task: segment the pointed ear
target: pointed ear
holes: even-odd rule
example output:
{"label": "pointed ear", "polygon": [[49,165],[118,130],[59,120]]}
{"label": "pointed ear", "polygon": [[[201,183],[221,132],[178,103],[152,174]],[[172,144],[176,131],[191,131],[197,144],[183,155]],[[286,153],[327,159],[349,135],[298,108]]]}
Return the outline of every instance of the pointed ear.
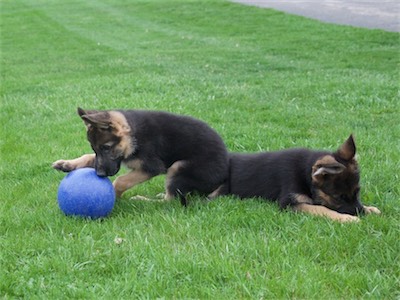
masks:
{"label": "pointed ear", "polygon": [[111,123],[110,118],[108,113],[103,111],[84,111],[83,109],[79,108],[78,109],[78,113],[83,121],[84,121],[88,129],[92,128],[90,127],[95,127],[101,129],[106,130],[110,129],[111,125]]}
{"label": "pointed ear", "polygon": [[78,107],[77,110],[78,115],[81,117],[86,114],[87,114],[82,108]]}
{"label": "pointed ear", "polygon": [[341,145],[337,151],[338,156],[343,159],[347,161],[348,161],[354,158],[356,151],[356,147],[352,133],[347,140]]}
{"label": "pointed ear", "polygon": [[102,111],[96,110],[85,110],[79,107],[78,106],[77,111],[78,114],[81,118],[84,115],[90,115],[95,114],[100,112]]}

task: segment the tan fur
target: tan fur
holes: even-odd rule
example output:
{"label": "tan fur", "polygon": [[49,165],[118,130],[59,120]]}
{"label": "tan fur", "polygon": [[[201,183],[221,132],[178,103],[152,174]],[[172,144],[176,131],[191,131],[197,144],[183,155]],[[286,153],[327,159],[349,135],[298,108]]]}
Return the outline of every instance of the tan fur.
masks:
{"label": "tan fur", "polygon": [[131,172],[130,172],[125,175],[119,176],[113,183],[116,194],[117,197],[121,197],[121,196],[124,192],[130,188],[151,178],[152,177],[148,174],[140,170],[135,170]]}
{"label": "tan fur", "polygon": [[324,216],[336,221],[343,222],[341,223],[348,222],[358,222],[361,220],[356,216],[351,216],[353,215],[339,213],[321,205],[314,205],[306,204],[302,203],[304,204],[299,204],[293,207],[294,211],[305,212],[314,215],[320,216]]}
{"label": "tan fur", "polygon": [[81,168],[88,167],[94,167],[95,161],[95,154],[85,154],[78,158],[70,160],[58,160],[52,164],[52,167],[61,170],[66,170],[70,171]]}
{"label": "tan fur", "polygon": [[381,212],[378,208],[371,206],[363,206],[364,208],[365,213],[368,214],[381,214]]}
{"label": "tan fur", "polygon": [[138,159],[134,159],[124,164],[127,168],[128,168],[132,170],[140,170],[142,165],[142,161]]}
{"label": "tan fur", "polygon": [[353,173],[358,172],[358,164],[356,159],[354,159],[356,158],[352,159],[350,164],[349,164],[347,168],[348,170],[349,171]]}
{"label": "tan fur", "polygon": [[132,129],[129,125],[124,115],[117,111],[110,111],[109,114],[111,123],[113,128],[113,132],[116,136],[121,137],[121,141],[117,147],[124,153],[124,158],[126,158],[134,152],[135,143],[132,139],[132,135],[130,133]]}
{"label": "tan fur", "polygon": [[332,164],[337,163],[336,159],[332,156],[330,155],[326,155],[317,160],[314,164],[314,166],[323,165]]}
{"label": "tan fur", "polygon": [[173,176],[184,166],[185,162],[186,161],[177,161],[174,163],[168,168],[167,173],[165,184],[165,188],[166,192],[165,196],[165,200],[170,200],[174,198],[176,196],[168,192],[168,188],[167,188],[169,185]]}
{"label": "tan fur", "polygon": [[323,201],[322,202],[321,204],[329,207],[337,207],[336,203],[333,200],[329,195],[325,193],[321,190],[317,190],[318,196],[319,199]]}
{"label": "tan fur", "polygon": [[117,177],[113,183],[116,193],[117,197],[121,197],[121,196],[124,192],[130,188],[151,178],[151,177],[153,177],[146,173],[141,170],[142,162],[142,161],[138,159],[134,159],[125,165],[131,170],[133,170],[125,175],[124,175]]}
{"label": "tan fur", "polygon": [[[328,165],[337,163],[336,159],[332,156],[330,155],[326,155],[322,157],[315,162],[312,168],[312,174],[313,174],[317,171],[320,166],[324,165]],[[317,181],[317,179],[314,175],[312,179],[313,181]]]}
{"label": "tan fur", "polygon": [[295,194],[294,197],[295,198],[297,203],[302,204],[302,203],[305,204],[313,204],[313,202],[311,198],[305,195],[301,194]]}
{"label": "tan fur", "polygon": [[346,159],[344,160],[349,160],[353,158],[354,154],[354,148],[351,147],[349,143],[349,140],[346,141],[346,142],[342,144],[338,150],[338,152],[341,158]]}

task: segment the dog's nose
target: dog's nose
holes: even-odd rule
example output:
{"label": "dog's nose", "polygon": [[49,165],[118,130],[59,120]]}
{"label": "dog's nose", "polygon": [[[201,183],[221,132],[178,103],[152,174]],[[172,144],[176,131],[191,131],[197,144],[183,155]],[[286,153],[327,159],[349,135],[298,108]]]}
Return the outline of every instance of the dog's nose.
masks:
{"label": "dog's nose", "polygon": [[107,177],[107,172],[106,174],[105,170],[100,169],[96,170],[96,172],[97,176],[102,177]]}

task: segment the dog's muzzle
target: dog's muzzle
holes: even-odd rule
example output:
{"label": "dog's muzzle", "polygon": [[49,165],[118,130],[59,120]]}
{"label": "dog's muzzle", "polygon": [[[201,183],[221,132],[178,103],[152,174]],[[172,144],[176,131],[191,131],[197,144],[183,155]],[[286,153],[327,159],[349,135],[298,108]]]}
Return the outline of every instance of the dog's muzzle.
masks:
{"label": "dog's muzzle", "polygon": [[118,173],[121,164],[121,160],[116,161],[112,160],[106,160],[98,156],[96,156],[96,161],[95,165],[96,173],[99,177],[104,177],[113,176]]}

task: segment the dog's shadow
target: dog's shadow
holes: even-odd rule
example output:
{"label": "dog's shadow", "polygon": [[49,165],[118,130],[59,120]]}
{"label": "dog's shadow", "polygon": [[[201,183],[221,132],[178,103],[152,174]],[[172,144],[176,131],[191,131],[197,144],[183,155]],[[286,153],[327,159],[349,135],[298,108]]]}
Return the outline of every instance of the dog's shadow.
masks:
{"label": "dog's shadow", "polygon": [[159,197],[152,197],[137,195],[133,196],[129,195],[116,200],[111,216],[114,217],[118,216],[121,217],[128,216],[132,217],[136,216],[140,216],[144,214],[153,214],[170,210],[185,209],[180,203],[179,199],[177,198],[170,200],[165,200]]}

